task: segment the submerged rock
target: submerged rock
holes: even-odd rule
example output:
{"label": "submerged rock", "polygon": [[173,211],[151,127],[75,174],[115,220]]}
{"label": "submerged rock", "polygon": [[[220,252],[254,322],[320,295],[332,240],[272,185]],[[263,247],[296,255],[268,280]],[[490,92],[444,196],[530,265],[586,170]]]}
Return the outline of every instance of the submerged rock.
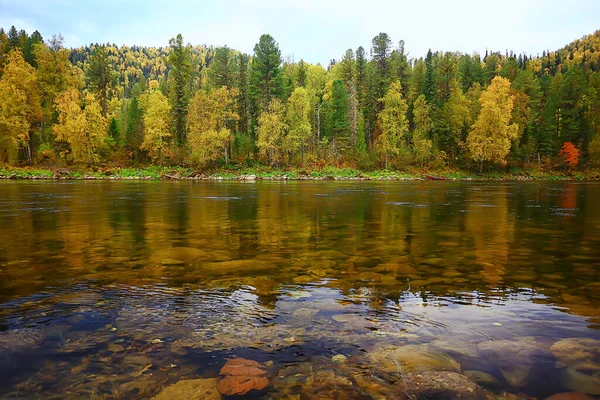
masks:
{"label": "submerged rock", "polygon": [[588,375],[577,371],[570,367],[566,367],[561,372],[559,376],[559,380],[563,388],[570,390],[581,392],[593,395],[600,395],[600,375]]}
{"label": "submerged rock", "polygon": [[277,268],[276,264],[272,263],[272,262],[255,259],[240,259],[236,260],[219,262],[209,262],[201,264],[203,270],[215,275],[222,274],[228,274],[234,272],[242,274],[252,272],[262,272],[272,270]]}
{"label": "submerged rock", "polygon": [[576,370],[588,370],[594,372],[600,371],[600,340],[588,338],[570,338],[561,340],[555,343],[550,347],[550,351],[563,363]]}
{"label": "submerged rock", "polygon": [[221,370],[217,379],[217,389],[219,393],[229,396],[236,395],[244,395],[249,392],[254,390],[259,391],[264,389],[269,385],[269,381],[267,377],[267,371],[264,366],[255,361],[241,358],[236,358],[228,361]]}
{"label": "submerged rock", "polygon": [[15,329],[0,333],[0,350],[4,349],[15,352],[28,350],[36,348],[44,339],[44,335],[41,330],[33,329]]}
{"label": "submerged rock", "polygon": [[478,400],[485,400],[487,397],[485,390],[470,380],[465,376],[455,372],[447,371],[428,371],[419,373],[411,373],[406,375],[405,379],[407,387],[407,393],[411,398],[418,399],[454,400],[455,399]]}
{"label": "submerged rock", "polygon": [[497,366],[505,380],[511,385],[515,387],[520,387],[524,386],[528,378],[531,367],[540,364],[550,356],[549,352],[532,340],[521,340],[517,341],[503,340],[498,341],[488,341],[477,344],[480,356],[487,359]]}
{"label": "submerged rock", "polygon": [[502,386],[500,382],[490,374],[481,371],[473,370],[472,370],[462,372],[468,378],[474,382],[480,385],[488,387],[500,387]]}
{"label": "submerged rock", "polygon": [[594,398],[590,396],[580,392],[565,392],[563,393],[559,393],[546,398],[544,399],[547,400],[595,400]]}
{"label": "submerged rock", "polygon": [[429,349],[426,345],[409,345],[398,347],[383,347],[371,353],[371,359],[377,364],[377,368],[379,368],[386,372],[414,372],[437,371],[449,371],[460,372],[460,364],[445,353]]}
{"label": "submerged rock", "polygon": [[188,247],[172,247],[170,248],[162,249],[156,252],[152,255],[151,260],[155,263],[165,265],[163,266],[178,265],[188,263],[201,259],[205,259],[209,257],[207,252],[196,248]]}
{"label": "submerged rock", "polygon": [[183,380],[165,388],[159,394],[152,399],[154,400],[219,400],[223,398],[216,388],[217,383],[215,377],[210,379],[205,379]]}

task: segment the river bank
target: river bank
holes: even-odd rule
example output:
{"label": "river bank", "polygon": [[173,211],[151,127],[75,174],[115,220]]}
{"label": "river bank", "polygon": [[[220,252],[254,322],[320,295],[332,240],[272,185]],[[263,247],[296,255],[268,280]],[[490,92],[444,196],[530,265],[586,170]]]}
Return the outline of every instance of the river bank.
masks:
{"label": "river bank", "polygon": [[389,170],[362,171],[351,168],[326,167],[317,169],[278,169],[267,167],[228,169],[205,171],[182,167],[161,167],[155,166],[130,168],[106,166],[105,167],[79,167],[0,167],[0,179],[61,180],[239,180],[243,181],[264,180],[459,180],[510,180],[527,181],[600,180],[600,170],[593,170],[585,172],[577,171],[569,173],[565,171],[554,171],[548,172],[531,169],[514,169],[508,172],[501,172],[495,171],[479,174],[472,172],[449,169],[441,170],[433,170],[411,169],[395,171]]}

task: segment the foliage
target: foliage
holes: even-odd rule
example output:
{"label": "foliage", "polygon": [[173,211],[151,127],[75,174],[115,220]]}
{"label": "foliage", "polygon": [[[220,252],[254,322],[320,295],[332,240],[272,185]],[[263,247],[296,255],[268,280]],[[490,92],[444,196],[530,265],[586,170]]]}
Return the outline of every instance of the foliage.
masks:
{"label": "foliage", "polygon": [[481,173],[484,161],[503,162],[510,151],[511,140],[517,139],[518,125],[511,123],[511,114],[513,107],[513,98],[510,93],[510,80],[500,77],[494,77],[491,84],[481,96],[480,100],[481,106],[481,111],[477,120],[473,125],[471,130],[467,138],[467,144],[472,159],[480,164],[480,171]]}
{"label": "foliage", "polygon": [[257,135],[257,145],[260,151],[260,154],[267,157],[271,165],[281,161],[281,145],[285,135],[287,128],[284,118],[284,105],[277,99],[273,99],[266,110],[261,113],[258,120]]}
{"label": "foliage", "polygon": [[198,91],[192,100],[190,106],[188,119],[189,125],[189,143],[192,153],[192,159],[197,164],[205,166],[227,156],[227,147],[232,138],[231,130],[227,128],[238,119],[237,113],[233,112],[237,94],[236,90],[223,87],[209,92]]}
{"label": "foliage", "polygon": [[430,134],[433,128],[433,122],[431,116],[431,107],[427,102],[424,95],[422,93],[415,102],[413,111],[414,117],[413,148],[414,153],[416,158],[422,165],[430,159],[433,145],[430,138]]}
{"label": "foliage", "polygon": [[[199,165],[239,162],[255,165],[265,155],[271,164],[288,165],[302,156],[302,162],[371,168],[377,157],[395,161],[395,167],[412,168],[409,163],[429,166],[468,167],[470,159],[482,168],[485,162],[509,163],[512,168],[551,167],[565,141],[577,147],[586,161],[598,162],[600,111],[600,30],[558,50],[543,52],[541,56],[489,51],[483,56],[431,50],[421,57],[410,59],[401,40],[395,44],[385,32],[374,37],[369,48],[348,49],[333,59],[328,68],[290,59],[283,60],[276,40],[268,34],[262,35],[250,56],[227,47],[191,46],[179,34],[164,47],[118,46],[108,43],[64,49],[60,35],[45,41],[37,31],[30,35],[13,27],[0,33],[0,160],[14,163],[37,160],[48,161],[53,150],[72,160],[91,162],[118,157],[125,163],[138,163],[145,152],[156,160],[169,155],[173,164],[192,160]],[[228,89],[228,116],[218,125],[197,123],[190,104],[200,91],[207,105],[223,101],[221,87]],[[68,90],[77,92],[69,108],[62,97],[63,114],[73,111],[74,121],[63,120],[56,101]],[[171,115],[156,118],[156,92],[165,94]],[[507,94],[500,97],[496,77],[509,81]],[[268,107],[275,98],[280,102],[280,114]],[[149,121],[154,118],[161,122],[155,133]],[[100,105],[101,120],[95,116],[95,104]],[[266,132],[267,124],[276,128],[274,132]],[[87,94],[93,94],[93,101],[86,101]],[[67,124],[77,129],[67,132]],[[264,128],[259,136],[260,119]],[[381,101],[387,97],[393,105]]]}
{"label": "foliage", "polygon": [[578,163],[580,155],[579,150],[575,147],[573,143],[569,142],[565,142],[561,148],[559,155],[563,160],[568,167],[570,169],[574,168]]}
{"label": "foliage", "polygon": [[294,90],[288,101],[285,112],[285,121],[288,128],[288,131],[282,141],[283,150],[287,152],[292,156],[297,152],[307,146],[309,140],[311,135],[311,127],[309,119],[310,105],[310,97],[308,91],[302,87],[299,87]]}
{"label": "foliage", "polygon": [[30,164],[32,160],[30,144],[31,132],[41,118],[41,109],[36,76],[34,68],[27,64],[20,52],[13,50],[8,55],[4,72],[0,81],[0,161],[14,158],[15,149],[23,148]]}
{"label": "foliage", "polygon": [[59,95],[55,101],[55,108],[58,113],[58,123],[53,126],[53,130],[56,136],[56,140],[66,142],[70,147],[70,152],[66,155],[68,159],[77,162],[97,163],[99,160],[98,150],[103,146],[106,135],[106,121],[101,113],[101,106],[92,94],[87,95],[83,103],[79,91],[75,89],[68,89]]}
{"label": "foliage", "polygon": [[161,164],[164,153],[168,146],[168,141],[171,136],[169,127],[171,108],[166,97],[159,91],[154,91],[148,96],[148,100],[143,119],[143,139],[140,148],[148,153],[152,160],[160,160]]}
{"label": "foliage", "polygon": [[389,168],[389,154],[399,155],[401,151],[403,140],[409,128],[408,121],[406,117],[407,108],[407,104],[402,95],[400,82],[396,81],[391,84],[389,89],[385,96],[380,100],[383,104],[383,109],[379,116],[379,122],[381,129],[381,134],[377,141],[377,145],[380,152],[385,155],[386,168]]}
{"label": "foliage", "polygon": [[[173,124],[174,122],[173,130],[178,144],[182,146],[186,139],[188,105],[190,97],[190,81],[192,78],[192,68],[191,70],[192,59],[191,46],[183,44],[183,36],[180,34],[169,41],[170,49],[168,60],[168,64],[171,68],[169,72],[169,85],[172,102]],[[161,133],[159,137],[164,137]]]}

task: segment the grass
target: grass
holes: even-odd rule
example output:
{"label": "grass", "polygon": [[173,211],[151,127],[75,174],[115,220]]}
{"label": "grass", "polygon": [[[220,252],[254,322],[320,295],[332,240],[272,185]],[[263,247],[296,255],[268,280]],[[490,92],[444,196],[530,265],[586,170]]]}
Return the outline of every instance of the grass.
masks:
{"label": "grass", "polygon": [[399,171],[383,169],[384,170],[364,171],[347,167],[325,166],[321,168],[306,169],[296,168],[284,169],[254,164],[249,166],[240,164],[229,164],[217,169],[209,171],[198,171],[190,168],[175,166],[158,166],[89,168],[84,166],[43,168],[37,167],[15,167],[0,165],[0,178],[34,179],[52,179],[57,171],[61,172],[66,170],[69,174],[58,175],[73,179],[141,179],[185,178],[191,175],[206,177],[213,179],[233,180],[252,175],[259,179],[349,179],[362,178],[376,180],[421,179],[428,175],[438,176],[455,180],[479,179],[488,180],[513,180],[520,179],[554,181],[561,180],[584,180],[589,179],[600,180],[600,171],[596,170],[584,172],[580,171],[541,171],[533,169],[514,168],[507,172],[493,171],[488,171],[480,175],[473,172],[463,171],[454,169],[426,170],[421,168],[411,167]]}

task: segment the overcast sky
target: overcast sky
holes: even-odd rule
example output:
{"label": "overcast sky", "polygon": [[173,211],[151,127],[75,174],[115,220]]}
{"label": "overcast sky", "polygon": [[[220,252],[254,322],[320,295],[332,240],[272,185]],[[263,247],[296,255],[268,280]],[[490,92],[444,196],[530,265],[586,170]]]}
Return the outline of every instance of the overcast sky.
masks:
{"label": "overcast sky", "polygon": [[170,38],[182,33],[185,41],[193,44],[224,45],[250,53],[262,33],[270,33],[279,44],[284,56],[326,65],[331,58],[339,59],[346,49],[363,46],[368,52],[372,38],[380,32],[387,32],[395,43],[405,40],[410,57],[423,57],[429,48],[436,50],[485,53],[485,49],[536,54],[548,49],[557,49],[577,38],[600,29],[600,0],[506,0],[498,1],[476,0],[268,0],[144,0],[0,0],[0,25],[6,30],[13,25],[30,33],[37,29],[46,38],[61,32],[67,47],[74,47],[94,42],[132,45],[167,46]]}

